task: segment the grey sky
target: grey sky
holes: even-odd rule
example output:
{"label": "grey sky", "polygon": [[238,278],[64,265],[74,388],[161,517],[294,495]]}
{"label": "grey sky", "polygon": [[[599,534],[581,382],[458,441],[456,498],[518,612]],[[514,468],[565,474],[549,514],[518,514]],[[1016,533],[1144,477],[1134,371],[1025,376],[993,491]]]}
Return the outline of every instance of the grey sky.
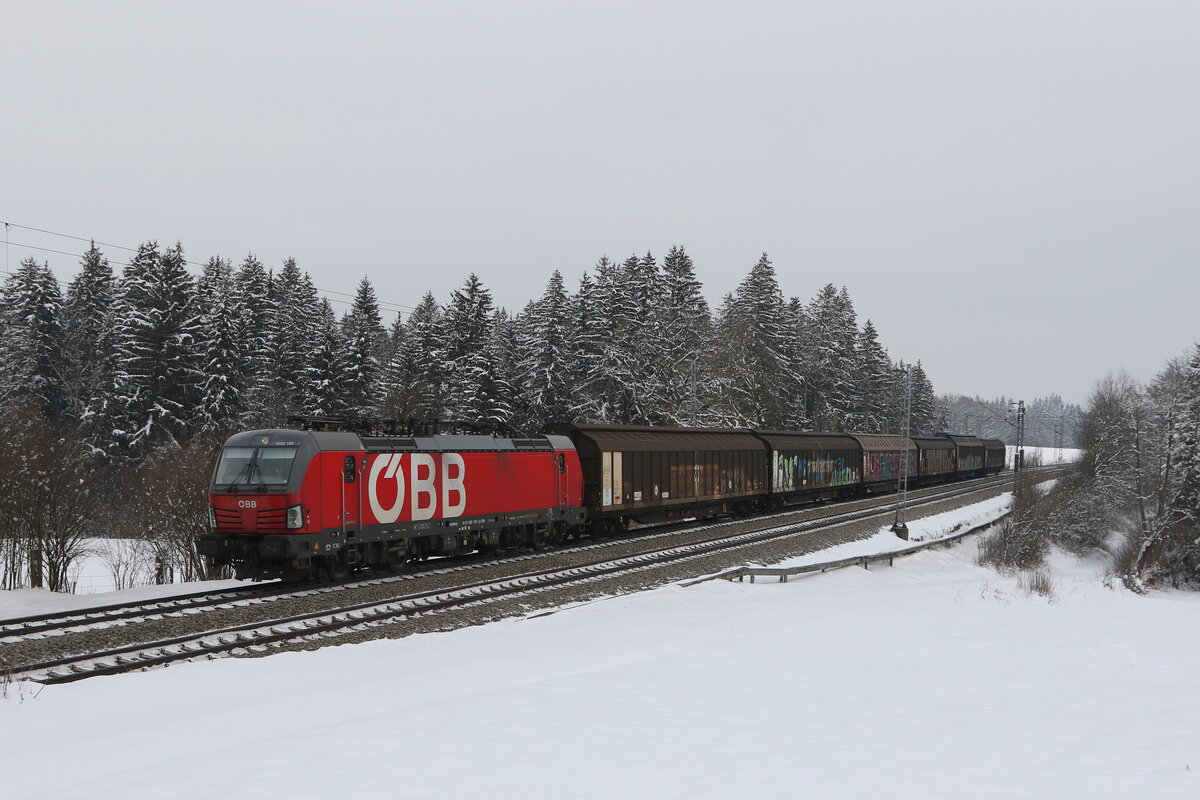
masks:
{"label": "grey sky", "polygon": [[[827,281],[848,286],[861,318],[873,318],[893,356],[923,359],[937,390],[1023,397],[1058,392],[1079,403],[1100,373],[1122,366],[1143,380],[1200,336],[1197,211],[1200,195],[1200,4],[1143,2],[629,3],[81,3],[0,4],[0,103],[0,219],[124,244],[181,239],[190,259],[255,252],[271,266],[291,254],[325,288],[349,291],[367,273],[385,301],[412,305],[427,288],[443,301],[470,270],[479,274],[501,304],[519,309],[559,267],[571,284],[600,257],[687,247],[715,305],[767,250],[786,294],[808,299]],[[78,245],[13,229],[11,240],[76,252]],[[65,280],[75,260],[41,253]],[[12,264],[30,252],[13,247]]]}

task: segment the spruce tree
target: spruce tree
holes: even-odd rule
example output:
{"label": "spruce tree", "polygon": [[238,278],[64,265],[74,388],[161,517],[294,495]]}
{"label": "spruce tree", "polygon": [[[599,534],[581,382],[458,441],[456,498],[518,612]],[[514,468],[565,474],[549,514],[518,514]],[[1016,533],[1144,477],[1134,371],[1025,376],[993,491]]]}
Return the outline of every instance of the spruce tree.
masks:
{"label": "spruce tree", "polygon": [[855,347],[858,337],[854,307],[844,286],[840,291],[828,283],[810,304],[807,310],[808,328],[806,332],[805,348],[808,359],[809,390],[808,407],[815,426],[821,430],[846,430],[855,391],[855,379],[852,371],[855,358]]}
{"label": "spruce tree", "polygon": [[238,312],[239,338],[244,352],[246,384],[244,390],[243,424],[253,427],[265,426],[272,423],[269,414],[270,399],[275,390],[271,360],[270,333],[275,323],[276,299],[272,276],[254,254],[250,252],[237,270],[235,278],[235,300]]}
{"label": "spruce tree", "polygon": [[707,356],[712,334],[712,323],[710,311],[692,262],[683,247],[673,245],[664,260],[662,271],[662,304],[658,319],[660,331],[656,338],[663,351],[659,358],[661,375],[662,417],[664,422],[677,425],[695,425],[700,423],[713,388],[705,376],[710,367]]}
{"label": "spruce tree", "polygon": [[300,412],[304,409],[309,367],[307,356],[314,349],[315,329],[320,313],[320,302],[308,274],[300,271],[294,259],[288,258],[272,282],[273,309],[269,316],[270,323],[266,335],[266,361],[264,367],[270,378],[261,396],[266,424],[283,425],[289,416]]}
{"label": "spruce tree", "polygon": [[531,303],[521,317],[519,341],[518,385],[526,407],[524,424],[533,430],[538,430],[549,422],[567,419],[573,404],[568,379],[569,316],[570,308],[561,273],[555,270],[540,300]]}
{"label": "spruce tree", "polygon": [[47,264],[39,264],[34,258],[26,258],[0,289],[0,410],[34,410],[48,421],[56,422],[64,418],[68,405],[68,392],[63,380],[64,335],[62,325],[63,301],[58,283]]}
{"label": "spruce tree", "polygon": [[304,413],[315,415],[342,414],[346,409],[345,396],[341,386],[343,371],[342,357],[343,347],[340,332],[336,317],[328,299],[321,299],[314,326],[311,349],[307,357],[308,365]]}
{"label": "spruce tree", "polygon": [[400,369],[406,344],[405,326],[402,315],[397,315],[388,331],[385,348],[385,355],[380,366],[380,391],[382,398],[382,414],[387,419],[403,419],[403,412],[401,408],[401,378]]}
{"label": "spruce tree", "polygon": [[912,419],[911,428],[914,435],[928,435],[933,433],[937,423],[937,415],[934,389],[923,368],[922,364],[919,359],[912,367]]}
{"label": "spruce tree", "polygon": [[112,308],[114,292],[114,279],[110,263],[92,242],[82,258],[79,272],[67,287],[63,308],[64,348],[64,377],[69,397],[69,415],[79,420],[103,403],[109,382],[112,352]]}
{"label": "spruce tree", "polygon": [[444,313],[432,294],[427,292],[404,323],[404,348],[394,356],[391,368],[396,382],[393,388],[399,418],[422,422],[445,419],[448,369],[446,358],[446,337]]}
{"label": "spruce tree", "polygon": [[448,374],[447,416],[454,421],[481,423],[506,421],[511,411],[503,403],[504,389],[495,372],[495,343],[492,335],[493,309],[491,295],[473,272],[468,276],[462,288],[454,292],[445,312],[446,351],[445,358]]}
{"label": "spruce tree", "polygon": [[718,326],[718,345],[724,351],[721,359],[723,370],[721,409],[731,424],[781,429],[789,415],[788,400],[781,385],[780,376],[787,375],[793,366],[787,362],[788,339],[784,301],[769,257],[765,252],[739,286],[735,294],[727,297],[719,315]]}
{"label": "spruce tree", "polygon": [[219,433],[235,426],[244,409],[244,390],[248,365],[237,300],[238,296],[231,264],[225,259],[213,257],[205,265],[196,290],[200,319],[198,336],[203,367],[200,378],[199,397],[196,419],[199,428]]}
{"label": "spruce tree", "polygon": [[855,349],[852,373],[854,377],[849,429],[857,432],[870,433],[881,433],[887,430],[890,401],[889,392],[892,379],[892,365],[887,353],[878,340],[878,332],[869,318],[858,336]]}
{"label": "spruce tree", "polygon": [[359,284],[351,310],[343,321],[343,350],[341,360],[345,371],[341,382],[347,408],[353,413],[365,416],[377,414],[381,398],[381,369],[380,358],[383,352],[386,338],[374,289],[369,280],[365,276]]}
{"label": "spruce tree", "polygon": [[579,286],[570,301],[570,319],[567,362],[564,366],[571,392],[571,406],[566,417],[567,421],[583,421],[599,418],[594,412],[598,405],[595,395],[594,373],[600,361],[601,349],[605,334],[604,328],[597,314],[596,286],[586,270],[580,278]]}
{"label": "spruce tree", "polygon": [[114,344],[116,372],[114,376],[112,441],[118,458],[138,458],[160,442],[181,443],[189,433],[198,397],[200,380],[199,323],[193,282],[186,270],[182,247],[178,244],[160,253],[156,242],[142,244],[123,274],[115,304]]}

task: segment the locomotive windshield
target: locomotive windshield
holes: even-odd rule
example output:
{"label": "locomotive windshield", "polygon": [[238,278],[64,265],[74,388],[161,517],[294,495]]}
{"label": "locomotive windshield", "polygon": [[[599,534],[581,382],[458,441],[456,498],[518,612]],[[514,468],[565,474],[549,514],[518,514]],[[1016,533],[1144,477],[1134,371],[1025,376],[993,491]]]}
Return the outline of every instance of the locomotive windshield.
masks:
{"label": "locomotive windshield", "polygon": [[264,446],[260,447],[226,447],[222,452],[214,480],[214,488],[235,491],[242,486],[266,487],[287,485],[298,447]]}

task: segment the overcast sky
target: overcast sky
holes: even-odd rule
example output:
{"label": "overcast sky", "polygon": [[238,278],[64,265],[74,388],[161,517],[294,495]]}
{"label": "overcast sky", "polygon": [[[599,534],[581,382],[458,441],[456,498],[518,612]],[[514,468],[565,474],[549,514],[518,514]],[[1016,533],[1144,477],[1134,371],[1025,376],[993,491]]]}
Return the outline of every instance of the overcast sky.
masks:
{"label": "overcast sky", "polygon": [[[388,302],[412,306],[427,289],[444,301],[470,270],[479,274],[501,304],[518,310],[560,268],[571,285],[599,259],[686,246],[714,305],[768,251],[786,294],[809,299],[826,282],[848,286],[860,317],[874,320],[894,358],[922,359],[938,391],[1027,398],[1056,392],[1081,403],[1098,375],[1120,367],[1143,380],[1200,337],[1200,2],[1014,2],[546,3],[61,3],[4,1],[0,9],[0,219],[120,244],[182,240],[190,260],[255,253],[272,267],[292,255],[322,288],[350,292],[365,273]],[[79,253],[82,244],[13,228],[9,240]],[[39,253],[65,282],[77,266],[73,258]],[[12,266],[32,251],[12,246]]]}

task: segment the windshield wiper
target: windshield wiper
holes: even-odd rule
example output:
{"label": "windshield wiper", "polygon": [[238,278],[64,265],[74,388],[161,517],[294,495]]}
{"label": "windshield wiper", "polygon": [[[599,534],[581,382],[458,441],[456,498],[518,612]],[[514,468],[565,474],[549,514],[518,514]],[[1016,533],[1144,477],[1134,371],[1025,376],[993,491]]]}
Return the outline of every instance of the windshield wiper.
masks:
{"label": "windshield wiper", "polygon": [[[255,461],[251,463],[254,468],[253,472],[257,472],[259,477],[259,481],[257,485],[258,491],[261,494],[265,494],[268,490],[267,485],[263,479],[264,477],[264,471]],[[248,475],[247,480],[247,484],[249,484],[251,478]]]}
{"label": "windshield wiper", "polygon": [[226,492],[236,493],[240,490],[236,488],[244,473],[246,476],[246,484],[249,484],[252,470],[257,469],[257,452],[255,452],[250,459],[236,475],[226,488]]}

